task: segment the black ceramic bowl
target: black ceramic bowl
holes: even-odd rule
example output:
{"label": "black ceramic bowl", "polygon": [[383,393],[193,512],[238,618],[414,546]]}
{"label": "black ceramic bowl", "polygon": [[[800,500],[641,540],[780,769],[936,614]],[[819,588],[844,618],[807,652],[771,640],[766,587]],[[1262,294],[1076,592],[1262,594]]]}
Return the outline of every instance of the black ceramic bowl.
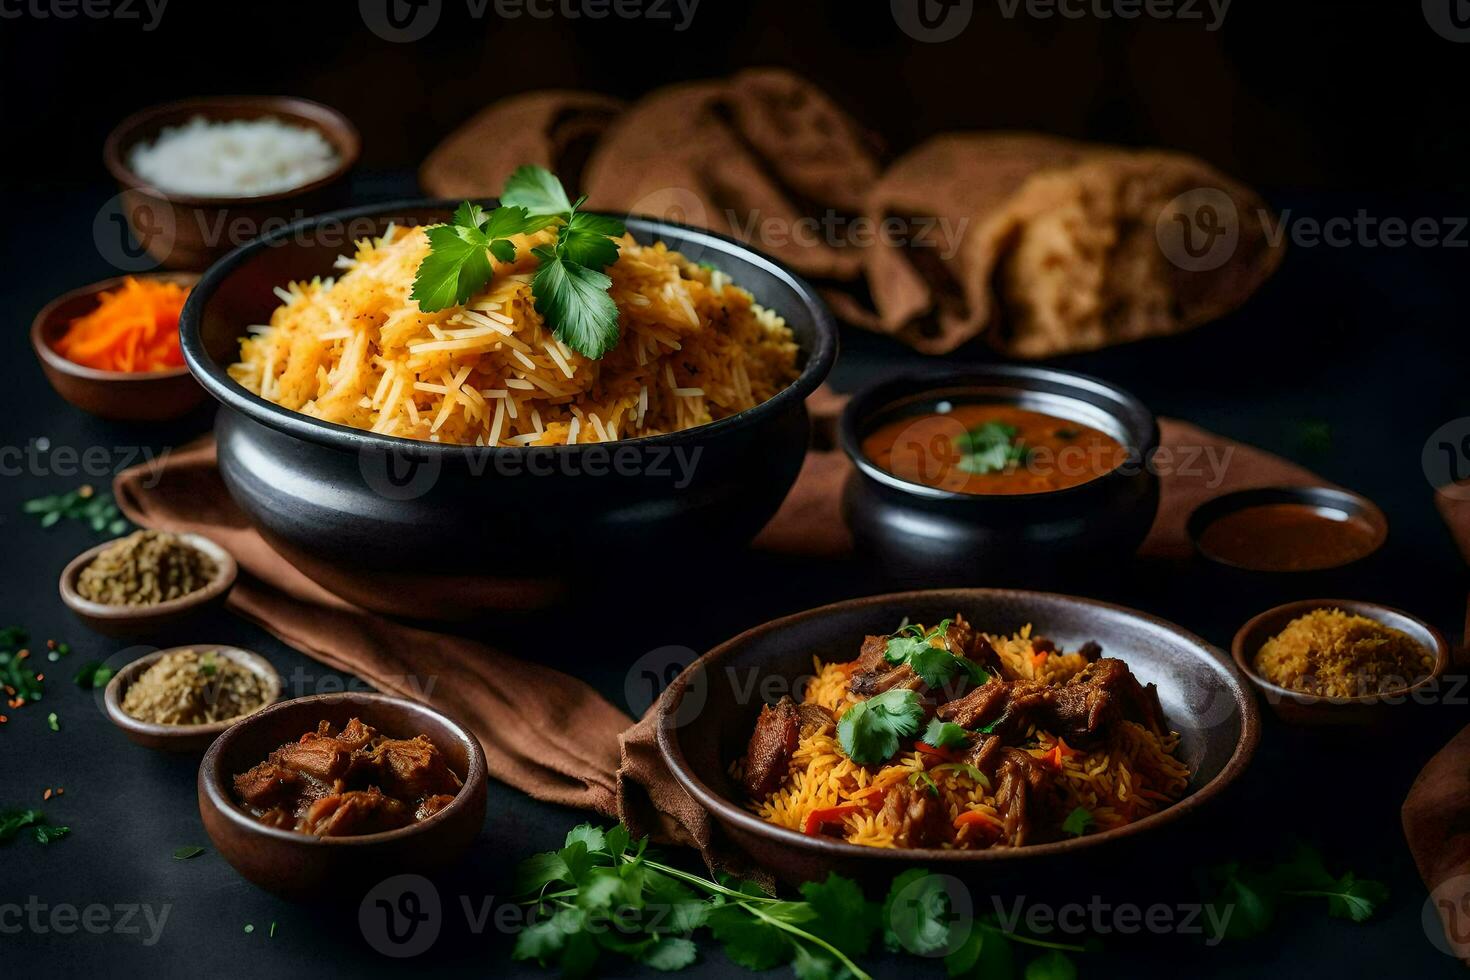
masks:
{"label": "black ceramic bowl", "polygon": [[[1086,581],[1093,574],[1106,574],[1115,562],[1129,558],[1147,534],[1157,511],[1160,485],[1150,463],[1160,440],[1155,416],[1133,395],[1103,380],[1055,369],[1015,366],[988,366],[940,374],[908,375],[887,380],[859,392],[849,402],[840,421],[840,442],[856,467],[844,490],[844,513],[858,551],[875,564],[889,583],[902,586],[1017,584],[1056,586]],[[907,415],[922,415],[945,400],[1009,404],[1091,426],[1118,439],[1128,451],[1128,460],[1117,469],[1072,488],[1014,495],[983,495],[935,488],[906,480],[881,468],[862,452],[862,439],[882,424]]]}
{"label": "black ceramic bowl", "polygon": [[[1259,713],[1254,696],[1226,654],[1168,622],[1126,608],[1059,594],[1010,590],[971,589],[904,593],[851,600],[793,615],[752,629],[704,655],[676,679],[657,709],[658,742],[665,761],[686,792],[710,813],[727,837],[759,865],[792,882],[819,879],[832,871],[865,880],[884,881],[915,865],[995,885],[1011,875],[1024,875],[1034,889],[1053,879],[1075,882],[1080,871],[1141,853],[1151,862],[1169,853],[1166,843],[1187,841],[1187,819],[1209,803],[1246,769],[1259,737]],[[811,675],[813,656],[829,662],[854,659],[864,635],[889,633],[904,620],[931,623],[958,612],[986,632],[1009,633],[1029,623],[1067,650],[1094,639],[1108,655],[1123,658],[1142,681],[1156,683],[1167,722],[1181,735],[1179,754],[1191,771],[1189,794],[1169,808],[1117,829],[1052,843],[976,851],[872,848],[796,832],[764,821],[746,809],[744,793],[729,774],[730,763],[743,756],[758,713],[767,698],[794,691]]]}
{"label": "black ceramic bowl", "polygon": [[676,557],[682,562],[748,542],[774,514],[800,471],[810,427],[803,400],[824,380],[837,354],[836,323],[811,287],[772,260],[723,236],[662,221],[630,217],[627,230],[642,242],[661,240],[719,268],[786,320],[801,346],[800,375],[794,383],[760,406],[711,424],[682,432],[598,445],[495,449],[435,444],[375,434],[302,416],[249,393],[226,374],[247,325],[265,323],[279,302],[272,289],[294,280],[333,275],[333,262],[356,238],[383,233],[390,221],[402,226],[446,221],[453,207],[447,202],[407,202],[350,210],[307,220],[233,252],[206,272],[189,297],[181,319],[181,340],[188,367],[222,407],[216,425],[220,473],[231,494],[269,542],[304,572],[342,596],[379,611],[431,618],[467,616],[482,609],[521,608],[549,601],[570,570],[626,574],[630,563]]}

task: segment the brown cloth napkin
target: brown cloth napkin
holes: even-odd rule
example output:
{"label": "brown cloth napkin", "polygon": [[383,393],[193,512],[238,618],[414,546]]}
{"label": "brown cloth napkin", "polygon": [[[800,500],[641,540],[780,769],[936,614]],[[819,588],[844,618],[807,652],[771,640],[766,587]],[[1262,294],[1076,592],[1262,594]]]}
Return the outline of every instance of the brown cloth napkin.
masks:
{"label": "brown cloth napkin", "polygon": [[[1444,925],[1445,936],[1453,952],[1470,966],[1470,921],[1466,918],[1470,911],[1470,727],[1465,728],[1430,760],[1412,785],[1400,812],[1405,835],[1418,869]],[[1470,563],[1470,481],[1438,489],[1435,502],[1463,557]],[[1467,661],[1466,650],[1455,651],[1454,662],[1463,669]],[[1470,606],[1467,606],[1466,636],[1470,638]]]}
{"label": "brown cloth napkin", "polygon": [[599,209],[657,216],[722,232],[752,244],[817,281],[837,314],[852,325],[886,333],[927,353],[945,353],[974,340],[1015,357],[1036,358],[1183,331],[1237,308],[1273,273],[1283,249],[1269,241],[1270,213],[1257,195],[1195,157],[1156,150],[1134,150],[1035,134],[972,133],[935,136],[883,168],[877,141],[831,97],[809,81],[783,69],[767,68],[655,90],[619,113],[620,103],[587,92],[550,91],[518,95],[493,104],[445,140],[420,169],[424,189],[441,196],[493,197],[519,162],[548,165]]}
{"label": "brown cloth napkin", "polygon": [[946,353],[978,336],[989,346],[1017,357],[1037,358],[1178,332],[1219,317],[1244,302],[1276,268],[1283,250],[1267,241],[1269,211],[1254,193],[1196,158],[1157,150],[1139,151],[1031,134],[949,134],[928,140],[893,163],[867,195],[866,214],[871,223],[898,221],[908,234],[881,237],[863,253],[872,309],[844,291],[829,295],[835,309],[848,321],[890,334],[927,353]]}
{"label": "brown cloth napkin", "polygon": [[[624,819],[634,831],[698,847],[710,864],[732,865],[712,849],[709,818],[675,783],[659,757],[652,722],[657,705],[637,724],[582,681],[541,665],[531,664],[474,641],[383,618],[332,595],[303,575],[265,543],[230,499],[216,468],[212,438],[119,474],[113,488],[123,512],[140,526],[205,534],[232,552],[245,572],[228,599],[229,607],[313,658],[365,680],[382,690],[425,701],[468,724],[482,740],[492,776],[536,798]],[[1263,452],[1231,442],[1184,423],[1164,421],[1163,500],[1158,521],[1143,551],[1170,559],[1190,552],[1183,524],[1192,508],[1212,494],[1255,485],[1320,482],[1310,472]],[[850,464],[830,447],[830,428],[843,399],[824,390],[809,400],[819,437],[787,502],[758,539],[757,547],[805,557],[842,557],[849,548],[838,510],[838,492]],[[546,731],[577,730],[577,739],[547,740]]]}

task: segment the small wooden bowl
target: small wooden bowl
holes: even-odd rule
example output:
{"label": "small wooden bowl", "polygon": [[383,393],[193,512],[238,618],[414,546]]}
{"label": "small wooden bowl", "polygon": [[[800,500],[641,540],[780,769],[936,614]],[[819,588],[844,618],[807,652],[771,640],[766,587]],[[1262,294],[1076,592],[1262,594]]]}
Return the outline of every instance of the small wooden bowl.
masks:
{"label": "small wooden bowl", "polygon": [[[1274,714],[1289,724],[1312,727],[1374,726],[1401,718],[1408,705],[1431,698],[1449,664],[1450,652],[1444,636],[1428,623],[1399,610],[1372,602],[1338,599],[1317,599],[1292,602],[1275,607],[1252,618],[1237,631],[1232,643],[1232,656],[1239,668],[1257,688]],[[1257,672],[1252,662],[1263,644],[1295,619],[1315,610],[1333,608],[1368,618],[1404,632],[1432,653],[1435,663],[1429,674],[1410,686],[1395,691],[1344,698],[1331,698],[1295,692],[1269,681]]]}
{"label": "small wooden bowl", "polygon": [[[330,107],[301,98],[274,96],[234,96],[190,99],[150,107],[125,118],[105,139],[103,161],[122,191],[122,207],[133,236],[155,260],[167,268],[202,270],[223,255],[274,228],[346,204],[347,177],[360,155],[361,142],[357,130],[345,116]],[[165,127],[179,126],[198,116],[214,121],[249,120],[272,117],[294,125],[317,130],[336,151],[338,159],[335,169],[314,181],[276,193],[252,196],[197,196],[167,191],[149,184],[131,169],[127,158],[135,145],[153,141]]]}
{"label": "small wooden bowl", "polygon": [[[362,899],[362,888],[399,873],[428,873],[454,863],[467,849],[483,827],[487,797],[487,766],[478,739],[465,727],[422,703],[387,695],[351,692],[309,696],[282,702],[245,717],[218,738],[207,751],[198,770],[198,800],[205,828],[216,849],[243,877],[281,896],[299,900],[328,898],[355,906]],[[453,801],[431,817],[392,831],[347,837],[321,837],[262,824],[233,800],[232,777],[256,765],[282,744],[293,742],[325,720],[339,728],[354,716],[388,736],[408,738],[424,733],[435,744],[464,783]]]}
{"label": "small wooden bowl", "polygon": [[182,624],[222,604],[238,575],[237,563],[227,550],[204,536],[183,532],[179,537],[208,555],[216,565],[216,576],[204,587],[178,598],[147,606],[108,605],[83,598],[75,588],[81,570],[103,550],[117,540],[105,542],[83,552],[66,565],[60,576],[59,591],[63,603],[89,628],[109,636],[126,639],[146,637]]}
{"label": "small wooden bowl", "polygon": [[[76,289],[48,303],[35,317],[30,332],[31,344],[52,387],[65,401],[91,414],[110,420],[154,422],[171,420],[187,413],[202,401],[206,394],[185,366],[150,372],[128,372],[100,370],[79,364],[59,354],[54,347],[73,321],[97,308],[99,293],[121,288],[126,277],[116,277]],[[199,276],[185,273],[144,273],[134,278],[174,282],[191,288]]]}
{"label": "small wooden bowl", "polygon": [[[198,753],[203,751],[227,728],[278,700],[282,689],[281,678],[271,663],[259,654],[233,646],[213,644],[192,644],[158,651],[135,660],[121,669],[108,683],[104,692],[104,706],[109,719],[135,743],[156,750],[181,753]],[[128,690],[142,674],[165,655],[187,649],[211,652],[240,664],[260,677],[265,685],[266,698],[264,704],[245,715],[222,721],[191,725],[171,725],[142,721],[126,713],[122,706]]]}

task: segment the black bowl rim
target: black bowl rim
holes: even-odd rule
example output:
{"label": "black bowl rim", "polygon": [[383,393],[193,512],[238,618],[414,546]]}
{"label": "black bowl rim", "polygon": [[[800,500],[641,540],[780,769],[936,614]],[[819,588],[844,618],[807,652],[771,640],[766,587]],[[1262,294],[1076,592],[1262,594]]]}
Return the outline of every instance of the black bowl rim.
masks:
{"label": "black bowl rim", "polygon": [[[340,180],[354,168],[360,159],[362,143],[358,128],[343,112],[323,103],[300,96],[233,94],[184,98],[146,106],[131,113],[113,127],[104,141],[103,162],[115,181],[127,190],[138,192],[179,207],[208,208],[267,206],[303,197]],[[247,102],[272,103],[279,113],[301,121],[307,121],[337,148],[336,134],[329,132],[321,118],[331,118],[346,138],[337,166],[322,176],[308,183],[267,194],[251,196],[227,195],[194,195],[165,191],[138,175],[127,161],[127,152],[137,143],[136,132],[160,116],[187,110],[215,120],[219,119],[218,110]]]}
{"label": "black bowl rim", "polygon": [[[678,676],[657,709],[656,732],[661,757],[687,794],[716,820],[777,844],[807,850],[825,857],[907,863],[917,861],[1009,864],[1063,855],[1105,846],[1176,821],[1204,805],[1235,782],[1245,770],[1259,743],[1261,720],[1255,695],[1231,657],[1205,640],[1164,619],[1125,606],[1058,593],[1014,589],[974,588],[923,590],[864,597],[837,602],[776,619],[749,629],[704,654]],[[939,596],[1000,598],[1057,600],[1121,613],[1167,631],[1189,644],[1218,666],[1241,716],[1241,735],[1228,762],[1212,779],[1169,807],[1122,827],[1068,840],[1001,849],[951,850],[924,848],[876,848],[807,835],[764,821],[711,789],[693,771],[684,756],[673,720],[692,672],[720,660],[753,637],[811,619],[817,619],[861,604],[904,603],[932,600]]]}
{"label": "black bowl rim", "polygon": [[[817,339],[812,350],[803,349],[807,361],[794,381],[766,401],[731,416],[689,429],[610,442],[548,447],[480,447],[380,435],[296,413],[245,390],[205,351],[201,330],[203,307],[226,278],[239,266],[258,253],[328,220],[345,224],[356,219],[439,209],[450,213],[460,203],[452,199],[408,199],[330,212],[298,221],[230,252],[205,271],[190,293],[180,317],[181,344],[187,368],[213,398],[250,419],[293,437],[347,452],[380,451],[430,458],[494,455],[520,456],[544,451],[579,454],[594,448],[604,452],[624,446],[647,447],[687,442],[690,438],[715,437],[748,426],[795,401],[803,401],[827,378],[838,352],[837,322],[815,289],[804,279],[773,258],[732,237],[652,217],[604,212],[657,239],[667,230],[697,245],[715,246],[724,253],[739,255],[781,280],[812,313]],[[493,205],[493,199],[481,199],[482,204]]]}
{"label": "black bowl rim", "polygon": [[[1237,667],[1262,694],[1275,702],[1287,701],[1303,706],[1347,709],[1386,703],[1386,699],[1404,697],[1438,682],[1449,667],[1451,657],[1450,648],[1443,633],[1427,621],[1402,609],[1369,600],[1339,599],[1300,599],[1276,605],[1257,614],[1241,625],[1232,638],[1231,655]],[[1247,641],[1274,621],[1279,620],[1281,629],[1296,618],[1318,609],[1335,609],[1372,619],[1382,625],[1409,633],[1406,624],[1423,635],[1415,640],[1429,639],[1427,644],[1436,661],[1428,674],[1408,686],[1384,692],[1342,698],[1311,694],[1282,687],[1259,673],[1252,662],[1260,647],[1246,651]]]}
{"label": "black bowl rim", "polygon": [[[199,785],[213,807],[232,823],[248,832],[307,847],[367,847],[433,831],[458,809],[471,804],[471,797],[487,791],[488,772],[487,761],[478,738],[467,727],[427,704],[407,698],[374,692],[340,692],[312,695],[277,701],[235,720],[209,747],[201,760],[198,772]],[[249,815],[232,798],[225,781],[227,777],[220,770],[220,759],[225,747],[246,728],[275,713],[301,709],[310,705],[339,702],[384,704],[434,717],[468,744],[470,749],[467,769],[459,792],[451,802],[425,819],[397,829],[371,834],[325,837],[265,825]]]}
{"label": "black bowl rim", "polygon": [[[914,400],[943,389],[969,387],[996,381],[1010,382],[1024,388],[1025,383],[1066,385],[1110,396],[1147,421],[1146,433],[1138,446],[1124,446],[1147,466],[1161,439],[1157,418],[1150,408],[1128,390],[1097,376],[1049,367],[998,364],[951,369],[937,372],[906,372],[884,378],[857,391],[844,407],[839,424],[839,444],[860,473],[869,479],[891,489],[925,500],[992,506],[1021,505],[1040,500],[1059,500],[1096,492],[1099,487],[1131,476],[1120,468],[1068,488],[1019,494],[980,494],[946,490],[906,480],[877,466],[862,450],[858,431],[869,418],[906,396]],[[1114,412],[1103,409],[1119,423],[1126,422]]]}
{"label": "black bowl rim", "polygon": [[[1245,574],[1261,576],[1309,576],[1350,567],[1368,559],[1382,549],[1389,535],[1388,519],[1380,507],[1366,496],[1344,488],[1310,485],[1269,485],[1233,491],[1206,500],[1191,512],[1186,522],[1186,531],[1195,552],[1200,558],[1215,565]],[[1340,564],[1296,570],[1264,569],[1223,559],[1208,552],[1200,546],[1200,539],[1206,528],[1225,515],[1254,506],[1273,503],[1297,503],[1322,507],[1332,507],[1363,518],[1373,524],[1376,536],[1373,548],[1361,556]]]}

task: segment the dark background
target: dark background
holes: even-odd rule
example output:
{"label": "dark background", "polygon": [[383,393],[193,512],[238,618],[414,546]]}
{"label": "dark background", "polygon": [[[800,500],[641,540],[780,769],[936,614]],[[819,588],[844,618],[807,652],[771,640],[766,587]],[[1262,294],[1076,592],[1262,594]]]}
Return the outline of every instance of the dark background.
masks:
{"label": "dark background", "polygon": [[661,85],[761,65],[782,65],[812,77],[896,153],[937,132],[973,128],[1018,128],[1194,152],[1242,179],[1269,188],[1465,189],[1470,103],[1464,96],[1470,48],[1436,34],[1416,0],[1317,3],[1294,0],[1234,0],[1216,31],[1204,0],[1178,0],[1204,19],[1032,17],[1023,5],[1009,18],[999,0],[974,0],[973,18],[958,38],[940,43],[917,43],[900,30],[885,0],[700,0],[688,30],[675,31],[676,19],[498,18],[492,7],[476,19],[465,0],[444,0],[439,26],[415,44],[385,42],[366,28],[356,0],[236,3],[172,0],[151,32],[141,0],[130,0],[143,20],[10,17],[40,0],[5,0],[0,27],[0,120],[13,150],[0,159],[7,185],[26,189],[104,180],[99,147],[111,126],[142,106],[190,95],[281,93],[316,98],[345,112],[362,130],[368,169],[414,169],[434,144],[483,105],[505,94],[546,87],[586,88],[632,98]]}
{"label": "dark background", "polygon": [[[413,194],[412,171],[438,139],[499,95],[549,86],[590,88],[632,98],[661,84],[774,63],[811,75],[894,152],[945,129],[1008,127],[1189,150],[1261,189],[1272,205],[1299,218],[1465,216],[1470,48],[1435,33],[1417,3],[1295,3],[1235,0],[1218,32],[1196,21],[1005,18],[996,0],[979,1],[968,29],[949,43],[919,44],[898,29],[884,0],[702,1],[687,32],[664,22],[470,19],[463,1],[446,0],[439,27],[418,44],[387,43],[365,28],[356,2],[232,3],[172,0],[152,33],[138,21],[12,17],[17,0],[0,0],[0,170],[6,187],[2,286],[8,325],[0,334],[0,446],[177,447],[209,427],[207,410],[165,428],[111,425],[70,409],[44,383],[23,330],[40,305],[63,291],[116,274],[91,238],[93,216],[114,191],[100,163],[103,137],[122,116],[151,104],[198,93],[302,94],[342,109],[363,131],[365,158],[353,191],[359,204]],[[207,845],[194,801],[194,764],[129,745],[69,677],[81,661],[133,656],[75,623],[55,597],[55,578],[67,559],[99,539],[75,524],[44,530],[19,513],[21,501],[82,482],[44,468],[0,478],[0,623],[71,641],[76,653],[53,670],[46,703],[17,713],[0,732],[0,807],[39,805],[74,834],[46,849],[25,837],[0,850],[0,901],[169,903],[173,914],[157,947],[126,936],[0,935],[0,973],[317,976],[424,973],[551,976],[508,959],[511,936],[471,934],[454,914],[435,950],[416,960],[388,960],[368,948],[353,916],[284,903],[246,883],[212,851],[185,863],[169,858],[179,845]],[[1277,276],[1237,314],[1181,337],[1060,359],[1057,366],[1099,374],[1132,390],[1154,409],[1286,456],[1374,498],[1392,527],[1378,574],[1355,592],[1411,610],[1458,639],[1463,630],[1467,573],[1434,508],[1420,453],[1436,427],[1469,414],[1463,372],[1466,248],[1385,248],[1354,240],[1343,247],[1291,247]],[[1436,705],[1410,733],[1326,744],[1268,721],[1260,752],[1238,790],[1196,824],[1187,851],[1142,855],[1127,882],[1155,887],[1163,875],[1189,896],[1189,873],[1214,860],[1264,858],[1292,834],[1319,843],[1333,868],[1387,881],[1392,897],[1375,920],[1357,928],[1304,907],[1259,941],[1207,950],[1178,938],[1117,943],[1079,960],[1084,975],[1316,976],[1461,975],[1425,936],[1425,894],[1400,831],[1398,808],[1415,773],[1464,721],[1464,705]],[[664,610],[630,630],[611,619],[573,618],[558,624],[558,642],[512,651],[554,658],[624,707],[627,665],[650,650],[675,644],[699,651],[771,617],[859,592],[844,579],[811,574],[714,590],[707,604]],[[515,860],[556,845],[581,815],[493,784],[483,836],[441,891],[445,897],[503,895]],[[1244,619],[1269,602],[1208,587],[1190,574],[1164,583],[1116,575],[1089,592],[1168,617],[1223,647]],[[346,681],[231,614],[200,624],[198,640],[239,643],[268,655],[298,695]],[[886,340],[846,330],[834,382],[845,391],[895,367],[938,366]],[[939,971],[876,955],[869,966],[880,977]],[[699,971],[748,977],[705,943]],[[67,795],[41,805],[41,789],[58,784]],[[61,732],[47,730],[48,710],[61,715]]]}

